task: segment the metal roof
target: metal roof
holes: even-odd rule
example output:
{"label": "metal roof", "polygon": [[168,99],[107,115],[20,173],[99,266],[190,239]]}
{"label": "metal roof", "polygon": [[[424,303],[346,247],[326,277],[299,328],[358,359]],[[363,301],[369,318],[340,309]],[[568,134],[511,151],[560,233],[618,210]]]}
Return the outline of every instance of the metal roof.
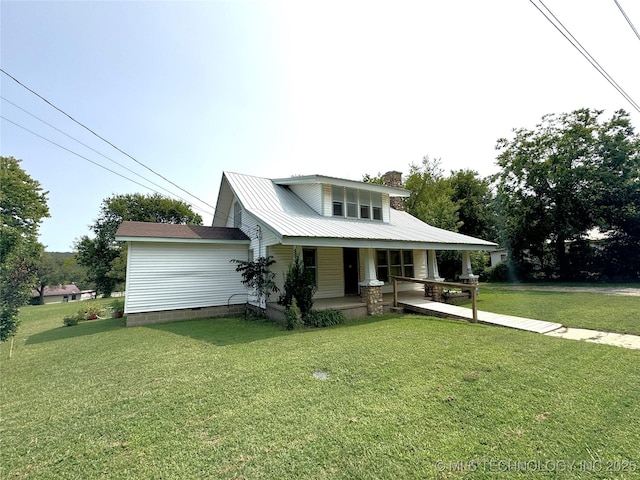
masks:
{"label": "metal roof", "polygon": [[[373,248],[381,248],[386,245],[410,242],[414,248],[485,250],[493,250],[497,244],[435,227],[427,224],[405,212],[390,209],[390,222],[330,217],[320,215],[295,194],[285,185],[276,184],[273,180],[265,178],[228,172],[224,172],[223,176],[243,208],[260,220],[278,236],[283,244],[300,245],[304,244],[369,246]],[[360,181],[361,185],[370,185]]]}
{"label": "metal roof", "polygon": [[297,176],[272,180],[273,184],[280,185],[323,184],[327,184],[352,188],[358,188],[387,194],[391,196],[404,197],[410,197],[410,192],[403,188],[386,185],[357,181],[321,175],[311,175],[307,176]]}

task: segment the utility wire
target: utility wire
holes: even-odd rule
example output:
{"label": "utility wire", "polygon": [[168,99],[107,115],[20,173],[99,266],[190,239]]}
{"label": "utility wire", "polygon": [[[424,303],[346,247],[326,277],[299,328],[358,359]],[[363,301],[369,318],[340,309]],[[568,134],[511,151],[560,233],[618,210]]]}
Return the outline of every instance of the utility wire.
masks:
{"label": "utility wire", "polygon": [[115,164],[133,174],[139,177],[157,187],[163,190],[172,196],[177,198],[188,204],[193,204],[191,202],[160,185],[147,178],[104,154],[54,126],[25,109],[21,107],[5,97],[0,95],[1,99],[46,125],[76,142]]}
{"label": "utility wire", "polygon": [[4,70],[0,68],[0,72],[5,74],[15,82],[33,94],[58,111],[89,132],[132,160],[145,168],[182,191],[210,208],[214,209],[216,208],[178,185],[138,160],[115,145],[82,123],[77,120],[69,114],[21,82],[13,76]]}
{"label": "utility wire", "polygon": [[[95,165],[114,174],[132,182],[159,195],[163,194],[152,188],[104,166],[74,151],[51,140],[1,115],[0,118],[53,145]],[[170,192],[174,196],[182,200],[193,207],[194,209],[211,216],[215,218],[215,209],[213,213],[195,205],[192,203]],[[56,130],[90,149],[104,157],[111,160],[99,152],[52,126]],[[12,102],[1,96],[0,97],[4,100],[33,116],[44,123],[50,126],[47,122],[36,117],[29,112],[16,105]],[[256,227],[242,222],[241,225],[248,231],[252,231]],[[226,220],[231,219],[231,215],[223,212],[219,212]],[[158,186],[147,178],[143,177],[135,172],[131,172],[157,186]],[[119,164],[114,161],[114,163]]]}
{"label": "utility wire", "polygon": [[[105,166],[88,158],[37,133],[1,115],[0,118],[26,131],[31,134],[68,152],[101,168],[122,178],[132,182],[142,187],[160,195],[164,195],[154,189]],[[212,213],[194,205],[192,205],[194,209],[198,210],[209,215],[213,215]]]}
{"label": "utility wire", "polygon": [[617,0],[613,0],[622,14],[635,34],[638,38],[640,41],[640,34],[622,7]]}
{"label": "utility wire", "polygon": [[[587,60],[631,105],[636,110],[640,113],[640,107],[615,81],[606,71],[589,53],[561,22],[541,0],[540,3],[558,23],[557,25],[533,0],[529,2],[534,5],[537,10],[573,45]],[[558,26],[558,24],[566,31],[566,33]]]}

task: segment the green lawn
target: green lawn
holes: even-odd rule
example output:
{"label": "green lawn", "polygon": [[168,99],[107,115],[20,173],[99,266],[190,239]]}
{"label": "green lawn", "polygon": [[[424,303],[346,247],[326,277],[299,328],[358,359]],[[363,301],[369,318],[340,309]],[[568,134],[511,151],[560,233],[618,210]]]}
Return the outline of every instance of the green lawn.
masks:
{"label": "green lawn", "polygon": [[[125,328],[122,320],[104,319],[63,328],[61,320],[69,305],[24,308],[12,358],[8,359],[9,343],[1,344],[2,382],[0,445],[2,478],[126,479],[245,478],[510,478],[520,469],[519,478],[559,477],[564,478],[632,478],[640,469],[640,408],[639,351],[549,337],[502,328],[408,315],[353,321],[335,328],[287,332],[272,324],[234,319],[200,320],[154,326]],[[327,372],[327,380],[314,379],[314,372]]]}
{"label": "green lawn", "polygon": [[[561,323],[566,326],[621,333],[640,335],[640,297],[634,296],[611,295],[597,292],[590,293],[582,292],[567,292],[512,290],[507,286],[496,286],[491,284],[481,286],[478,302],[478,309],[487,311]],[[637,288],[637,283],[632,286]]]}

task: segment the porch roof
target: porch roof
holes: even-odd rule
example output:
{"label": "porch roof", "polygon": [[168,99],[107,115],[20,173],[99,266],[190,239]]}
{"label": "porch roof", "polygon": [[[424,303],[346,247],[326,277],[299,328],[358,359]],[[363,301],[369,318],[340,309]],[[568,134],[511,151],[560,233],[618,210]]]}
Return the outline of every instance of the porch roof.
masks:
{"label": "porch roof", "polygon": [[391,209],[389,222],[330,217],[320,215],[289,189],[276,183],[270,179],[226,172],[224,176],[244,208],[267,226],[279,239],[282,244],[290,245],[337,246],[349,246],[363,248],[404,248],[450,250],[494,250],[498,244],[431,226],[405,212]]}

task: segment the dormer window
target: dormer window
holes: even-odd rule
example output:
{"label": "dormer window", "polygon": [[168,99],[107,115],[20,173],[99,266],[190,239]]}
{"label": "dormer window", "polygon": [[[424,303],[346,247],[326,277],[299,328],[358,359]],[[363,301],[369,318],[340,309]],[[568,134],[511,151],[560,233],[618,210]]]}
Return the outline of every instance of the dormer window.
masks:
{"label": "dormer window", "polygon": [[371,204],[372,208],[373,220],[383,220],[382,209],[382,193],[371,192]]}
{"label": "dormer window", "polygon": [[337,217],[358,218],[368,220],[383,220],[382,209],[382,194],[380,193],[352,188],[332,186],[332,214]]}
{"label": "dormer window", "polygon": [[354,218],[358,218],[357,203],[357,190],[350,188],[346,188],[347,206],[347,217]]}
{"label": "dormer window", "polygon": [[340,217],[344,216],[344,189],[341,187],[332,186],[332,191],[333,213],[333,216],[340,216]]}
{"label": "dormer window", "polygon": [[359,192],[360,216],[360,218],[365,219],[370,219],[370,192],[361,190]]}

